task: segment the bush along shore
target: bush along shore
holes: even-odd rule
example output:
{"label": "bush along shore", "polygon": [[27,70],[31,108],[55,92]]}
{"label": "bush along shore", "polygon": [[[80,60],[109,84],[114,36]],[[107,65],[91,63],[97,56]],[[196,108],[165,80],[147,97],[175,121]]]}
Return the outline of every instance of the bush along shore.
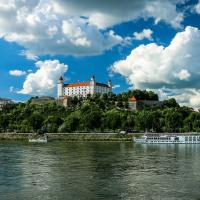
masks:
{"label": "bush along shore", "polygon": [[[129,132],[143,132],[147,131],[156,132],[180,132],[198,132],[200,129],[200,113],[188,107],[182,107],[173,99],[165,100],[162,104],[155,107],[145,107],[140,110],[130,110],[128,106],[128,99],[133,95],[139,99],[149,99],[153,100],[159,98],[156,94],[150,91],[151,92],[137,90],[133,90],[126,93],[118,94],[117,95],[112,93],[100,95],[96,94],[92,96],[89,96],[85,99],[79,99],[76,97],[72,98],[70,105],[66,108],[53,102],[46,103],[41,105],[32,104],[32,98],[25,103],[21,103],[5,106],[0,112],[0,135],[7,132],[18,133],[58,133],[58,137],[61,137],[61,133],[68,133],[85,132],[92,133],[99,132],[104,133],[109,132],[118,133],[123,130]],[[116,134],[115,138],[125,137],[129,138],[129,136],[120,136]],[[106,138],[112,138],[112,135],[106,134]],[[90,140],[89,136],[81,136],[86,137]],[[72,136],[75,137],[82,137],[80,136]]]}
{"label": "bush along shore", "polygon": [[[99,134],[93,133],[48,133],[47,135],[48,141],[90,141],[129,141],[129,142],[133,141],[133,135],[127,135],[119,134],[113,133],[115,134],[97,133]],[[28,140],[31,136],[33,139],[35,135],[36,136],[38,137],[38,133],[37,135],[32,133],[1,133],[0,136],[0,140],[17,140],[28,141]]]}

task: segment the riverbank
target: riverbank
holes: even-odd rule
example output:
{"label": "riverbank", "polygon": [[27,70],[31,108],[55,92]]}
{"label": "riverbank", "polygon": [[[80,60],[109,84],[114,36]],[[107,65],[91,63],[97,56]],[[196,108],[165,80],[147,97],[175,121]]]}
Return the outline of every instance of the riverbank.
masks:
{"label": "riverbank", "polygon": [[[48,141],[53,141],[57,140],[64,141],[123,141],[132,142],[134,137],[140,137],[145,133],[131,133],[127,134],[109,133],[47,133]],[[33,138],[35,134],[31,133],[0,133],[0,141],[3,140],[17,140],[28,141],[29,137]],[[157,133],[155,134],[162,135],[174,135],[174,133]],[[180,135],[189,134],[189,133],[177,133]],[[196,133],[191,133],[192,134],[198,134]]]}
{"label": "riverbank", "polygon": [[[125,135],[114,133],[49,133],[47,134],[48,138],[48,141],[60,140],[65,141],[132,141],[133,137],[133,135],[131,134]],[[35,135],[31,133],[0,133],[0,140],[21,140],[28,141],[28,139],[29,137]]]}

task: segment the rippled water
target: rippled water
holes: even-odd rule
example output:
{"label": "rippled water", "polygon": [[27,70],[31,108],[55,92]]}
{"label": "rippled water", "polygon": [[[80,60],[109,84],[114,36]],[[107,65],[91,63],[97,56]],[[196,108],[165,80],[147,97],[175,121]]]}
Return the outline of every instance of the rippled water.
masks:
{"label": "rippled water", "polygon": [[196,199],[200,199],[200,145],[196,144],[190,145],[178,144],[180,145],[169,144],[139,145],[131,143],[97,142],[73,142],[69,143],[65,142],[53,142],[46,144],[31,144],[19,142],[0,142],[0,200],[26,200],[30,199],[53,200],[67,199],[71,200],[118,199],[143,199],[151,200],[164,199],[168,200],[179,199],[183,200]]}

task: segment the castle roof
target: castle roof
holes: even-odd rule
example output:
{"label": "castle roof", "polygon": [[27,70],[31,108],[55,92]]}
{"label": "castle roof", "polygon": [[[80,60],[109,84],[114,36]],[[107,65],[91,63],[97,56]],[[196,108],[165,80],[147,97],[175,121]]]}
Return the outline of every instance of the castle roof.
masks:
{"label": "castle roof", "polygon": [[102,83],[96,83],[97,86],[106,87],[110,87],[106,84]]}
{"label": "castle roof", "polygon": [[133,96],[129,98],[129,102],[136,102],[138,100]]}
{"label": "castle roof", "polygon": [[84,86],[89,86],[90,84],[90,82],[77,82],[75,83],[66,84],[63,86],[67,87],[71,87]]}
{"label": "castle roof", "polygon": [[[64,87],[72,87],[85,86],[89,86],[90,84],[90,82],[75,82],[77,83],[73,83],[65,84]],[[97,81],[96,86],[106,87],[110,87],[108,85],[103,83],[98,83]]]}

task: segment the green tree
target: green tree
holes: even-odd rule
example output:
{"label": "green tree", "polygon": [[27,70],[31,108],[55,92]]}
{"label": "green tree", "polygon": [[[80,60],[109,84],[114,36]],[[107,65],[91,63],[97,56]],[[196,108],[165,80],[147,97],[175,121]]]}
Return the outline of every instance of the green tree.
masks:
{"label": "green tree", "polygon": [[9,123],[9,120],[7,115],[6,114],[2,114],[1,116],[0,114],[0,128],[5,132],[8,127]]}
{"label": "green tree", "polygon": [[136,121],[137,127],[139,130],[148,131],[153,128],[153,116],[151,112],[152,111],[143,110],[138,112],[137,113]]}
{"label": "green tree", "polygon": [[179,131],[183,124],[183,118],[181,113],[174,109],[168,109],[168,110],[165,117],[165,121],[166,127],[168,132],[175,132]]}
{"label": "green tree", "polygon": [[185,118],[184,122],[184,126],[186,131],[199,131],[200,126],[199,125],[200,117],[200,113],[198,112],[191,112],[188,117]]}
{"label": "green tree", "polygon": [[88,131],[90,130],[94,130],[100,128],[101,124],[101,112],[98,110],[91,110],[90,112],[84,113],[85,114],[81,115],[81,119],[80,122],[82,126],[82,128],[88,130]]}
{"label": "green tree", "polygon": [[63,121],[60,117],[56,116],[48,116],[46,120],[44,122],[44,127],[47,132],[51,133],[55,133],[57,132],[59,127],[63,122]]}
{"label": "green tree", "polygon": [[33,131],[37,132],[40,128],[41,129],[43,122],[43,118],[40,114],[36,113],[34,113],[30,116],[29,121],[30,119],[30,123],[33,129]]}
{"label": "green tree", "polygon": [[167,108],[179,108],[180,106],[179,105],[174,98],[172,98],[168,100],[164,100],[163,102],[163,106]]}
{"label": "green tree", "polygon": [[80,117],[78,112],[73,112],[67,116],[64,123],[65,123],[65,130],[70,132],[74,132],[74,131],[78,130],[79,126]]}
{"label": "green tree", "polygon": [[104,121],[103,126],[114,131],[114,132],[121,127],[121,121],[120,112],[115,109],[113,109],[108,111],[107,111],[104,116]]}
{"label": "green tree", "polygon": [[121,125],[122,130],[126,130],[128,132],[132,131],[133,129],[134,131],[135,125],[135,115],[132,113],[128,113],[123,117],[121,117],[122,121],[122,127]]}

